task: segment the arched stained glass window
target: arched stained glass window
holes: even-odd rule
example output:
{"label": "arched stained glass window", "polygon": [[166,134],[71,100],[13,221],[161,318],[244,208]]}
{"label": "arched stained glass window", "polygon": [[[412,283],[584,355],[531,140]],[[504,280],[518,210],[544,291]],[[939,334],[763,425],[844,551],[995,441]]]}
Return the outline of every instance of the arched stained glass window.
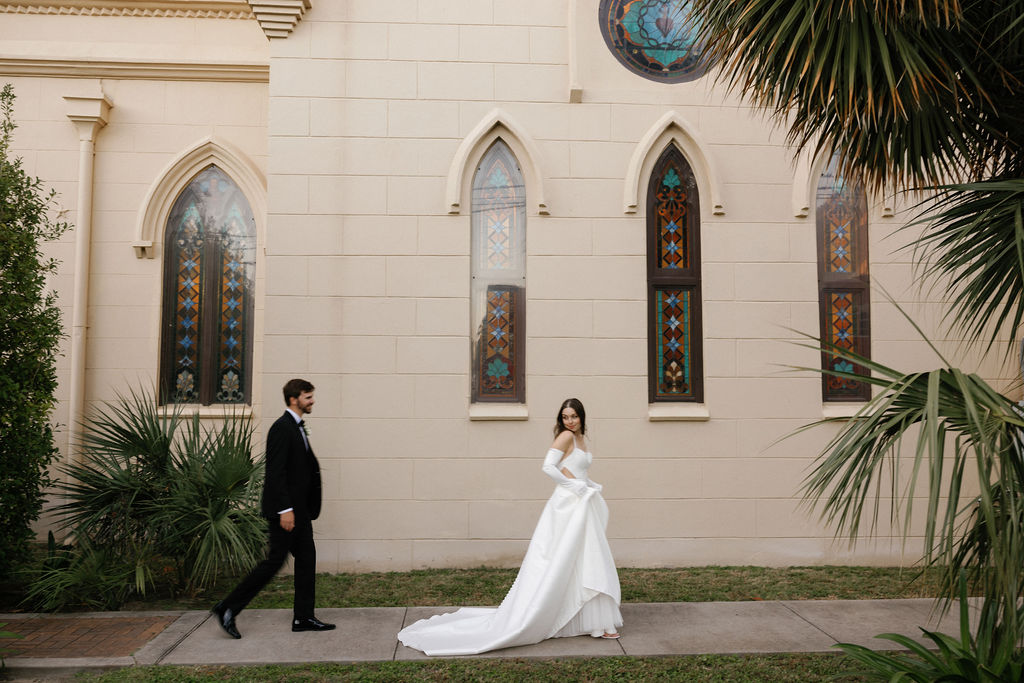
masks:
{"label": "arched stained glass window", "polygon": [[703,75],[706,69],[702,46],[697,40],[698,27],[691,13],[690,0],[602,0],[599,7],[599,23],[606,45],[619,62],[631,71],[647,79],[667,83],[691,81]]}
{"label": "arched stained glass window", "polygon": [[655,164],[648,186],[647,199],[647,262],[649,310],[648,339],[649,398],[651,402],[699,402],[703,400],[700,232],[699,199],[695,178],[688,162],[674,145],[669,145]]}
{"label": "arched stained glass window", "polygon": [[256,244],[254,222],[250,205],[237,185],[221,169],[211,165],[195,176],[178,197],[169,215],[165,236],[165,261],[160,393],[162,403],[247,403],[251,400],[253,292]]}
{"label": "arched stained glass window", "polygon": [[474,174],[472,190],[471,246],[472,254],[471,319],[475,328],[473,346],[472,398],[474,402],[525,402],[525,237],[526,201],[523,175],[514,154],[505,142],[498,138],[484,154]]}
{"label": "arched stained glass window", "polygon": [[[816,216],[819,286],[819,309],[821,340],[840,349],[851,351],[866,358],[870,357],[870,321],[867,196],[863,188],[844,179],[837,171],[837,159],[833,158],[820,178],[816,199]],[[823,401],[861,401],[870,398],[870,384],[851,378],[822,374]],[[865,368],[833,353],[822,352],[822,369],[864,375],[868,372]]]}

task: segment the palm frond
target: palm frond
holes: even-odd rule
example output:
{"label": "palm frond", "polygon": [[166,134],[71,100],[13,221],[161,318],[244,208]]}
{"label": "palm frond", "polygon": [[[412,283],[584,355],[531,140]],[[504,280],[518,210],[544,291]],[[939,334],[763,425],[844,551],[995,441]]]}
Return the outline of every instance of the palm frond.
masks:
{"label": "palm frond", "polygon": [[937,288],[948,291],[946,319],[970,341],[986,340],[988,351],[1001,337],[1009,342],[1006,349],[1008,354],[1020,336],[1019,328],[1024,320],[1024,178],[1010,178],[976,183],[947,185],[937,188],[938,195],[922,208],[922,215],[903,230],[923,224],[927,225],[925,232],[909,244],[926,277]]}
{"label": "palm frond", "polygon": [[181,447],[175,454],[173,486],[169,496],[152,512],[161,527],[169,530],[168,544],[181,550],[181,557],[192,589],[205,586],[223,572],[239,573],[250,569],[260,558],[266,535],[266,522],[258,513],[259,494],[263,463],[261,458],[252,456],[253,427],[250,417],[228,412],[215,428],[204,427],[197,416],[187,423]]}
{"label": "palm frond", "polygon": [[693,0],[692,5],[707,59],[722,70],[725,83],[788,128],[789,140],[800,149],[811,145],[815,154],[839,155],[841,175],[873,189],[936,185],[958,179],[978,179],[989,173],[1004,173],[1020,168],[1024,141],[1020,99],[1024,91],[1020,67],[1022,39],[1018,21],[1021,9],[1013,0],[889,2],[833,2],[829,0]]}
{"label": "palm frond", "polygon": [[[912,533],[913,504],[919,480],[926,490],[927,515],[923,531],[924,562],[942,568],[943,609],[956,597],[958,582],[964,576],[986,596],[981,613],[991,622],[987,641],[977,645],[982,656],[1002,662],[1007,641],[1015,643],[1024,624],[1019,598],[1024,592],[1024,410],[974,374],[951,367],[907,374],[846,350],[819,342],[813,347],[844,358],[869,370],[870,377],[813,368],[804,369],[856,378],[876,386],[877,392],[838,432],[825,447],[801,489],[806,505],[819,509],[826,520],[853,541],[862,534],[861,525],[868,520],[873,533],[880,518],[880,502],[884,497],[890,501],[889,523],[901,526],[904,539]],[[977,493],[964,498],[968,476],[977,481]],[[822,420],[797,431],[802,431],[832,420]]]}

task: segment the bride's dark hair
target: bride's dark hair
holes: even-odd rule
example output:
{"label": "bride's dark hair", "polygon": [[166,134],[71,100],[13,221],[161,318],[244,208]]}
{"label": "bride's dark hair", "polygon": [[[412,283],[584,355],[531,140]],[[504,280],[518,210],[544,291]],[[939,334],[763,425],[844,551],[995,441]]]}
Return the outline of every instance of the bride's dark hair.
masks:
{"label": "bride's dark hair", "polygon": [[562,412],[568,407],[572,408],[577,414],[580,420],[580,435],[585,435],[586,429],[586,413],[583,405],[577,398],[569,398],[564,401],[559,409],[556,419],[556,424],[554,428],[554,434],[556,437],[562,432],[567,430],[562,419]]}

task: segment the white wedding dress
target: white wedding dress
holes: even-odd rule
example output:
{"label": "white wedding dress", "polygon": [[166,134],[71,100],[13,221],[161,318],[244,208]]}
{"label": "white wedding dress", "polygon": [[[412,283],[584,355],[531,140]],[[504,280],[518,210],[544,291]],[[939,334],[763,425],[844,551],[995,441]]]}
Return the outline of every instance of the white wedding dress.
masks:
{"label": "white wedding dress", "polygon": [[562,455],[561,451],[551,449],[545,469],[551,477],[563,479],[549,499],[537,525],[515,582],[498,608],[466,608],[418,621],[399,632],[398,639],[406,646],[418,649],[429,655],[470,655],[501,648],[532,644],[551,637],[566,637],[587,634],[597,637],[605,632],[614,633],[621,624],[619,580],[605,533],[609,510],[600,492],[601,487],[588,481],[587,472],[592,460],[592,455],[576,446],[556,467],[570,470],[576,481],[555,474],[547,464],[553,454]]}

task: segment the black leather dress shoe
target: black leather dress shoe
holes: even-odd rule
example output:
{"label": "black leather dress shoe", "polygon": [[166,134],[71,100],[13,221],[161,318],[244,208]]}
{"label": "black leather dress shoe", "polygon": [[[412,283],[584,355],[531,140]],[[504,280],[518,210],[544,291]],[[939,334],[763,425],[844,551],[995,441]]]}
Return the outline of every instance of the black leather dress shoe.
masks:
{"label": "black leather dress shoe", "polygon": [[321,621],[314,617],[293,620],[292,629],[293,632],[316,631],[325,631],[332,630],[337,627],[333,624],[329,624]]}
{"label": "black leather dress shoe", "polygon": [[224,606],[223,602],[219,602],[211,609],[211,613],[217,617],[217,622],[228,635],[235,639],[239,639],[242,637],[235,624],[235,613],[231,609]]}

